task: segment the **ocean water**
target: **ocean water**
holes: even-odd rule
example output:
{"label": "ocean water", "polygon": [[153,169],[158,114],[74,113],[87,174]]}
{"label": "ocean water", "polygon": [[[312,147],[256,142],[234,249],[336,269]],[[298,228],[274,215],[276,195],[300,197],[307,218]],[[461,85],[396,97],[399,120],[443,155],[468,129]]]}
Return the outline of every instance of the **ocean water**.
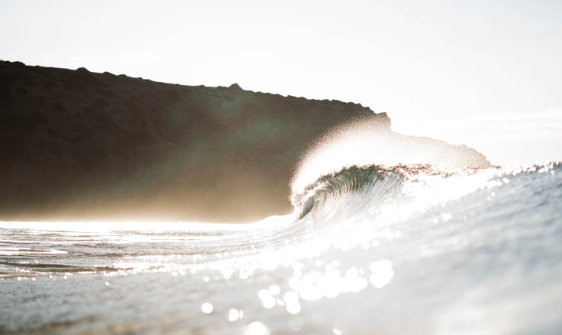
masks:
{"label": "ocean water", "polygon": [[248,224],[221,224],[170,222],[0,222],[0,333],[61,334],[336,334],[561,334],[562,328],[562,170],[560,162],[519,168],[436,170],[424,165],[383,167],[374,165],[354,166],[324,176],[294,192],[295,213]]}

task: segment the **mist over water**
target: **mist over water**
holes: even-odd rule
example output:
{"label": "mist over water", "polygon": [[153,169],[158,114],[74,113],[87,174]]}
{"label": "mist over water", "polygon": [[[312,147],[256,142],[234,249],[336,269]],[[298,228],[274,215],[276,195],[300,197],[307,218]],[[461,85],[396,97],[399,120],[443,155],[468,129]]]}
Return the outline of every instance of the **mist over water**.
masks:
{"label": "mist over water", "polygon": [[429,165],[442,171],[466,168],[485,168],[490,167],[490,162],[480,153],[465,146],[452,146],[442,141],[426,137],[407,136],[387,130],[382,130],[376,122],[365,120],[358,120],[333,129],[314,145],[300,162],[292,182],[293,193],[300,193],[304,187],[312,184],[322,176],[338,172],[346,167],[376,165],[391,167],[399,165]]}
{"label": "mist over water", "polygon": [[474,151],[461,147],[457,157],[437,141],[420,138],[416,140],[392,133],[374,136],[356,126],[338,130],[313,147],[293,179],[293,214],[275,216],[247,225],[168,222],[0,222],[0,331],[4,333],[70,334],[135,333],[253,334],[370,334],[375,333],[430,334],[557,334],[562,327],[558,306],[562,304],[562,244],[562,223],[559,218],[562,201],[562,170],[559,162],[507,170],[492,166]]}
{"label": "mist over water", "polygon": [[550,108],[541,111],[531,112],[472,113],[464,116],[454,116],[448,115],[429,118],[423,114],[406,117],[398,115],[393,116],[393,129],[401,133],[435,137],[456,144],[466,144],[484,154],[494,165],[511,166],[530,165],[542,162],[558,161],[562,160],[562,152],[559,147],[562,142],[562,108]]}

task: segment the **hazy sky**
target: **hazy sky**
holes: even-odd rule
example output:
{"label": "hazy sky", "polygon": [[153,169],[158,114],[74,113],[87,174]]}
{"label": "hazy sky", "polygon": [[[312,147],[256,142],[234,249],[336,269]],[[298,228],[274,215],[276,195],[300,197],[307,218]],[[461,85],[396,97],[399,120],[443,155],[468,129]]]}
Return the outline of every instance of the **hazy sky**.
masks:
{"label": "hazy sky", "polygon": [[475,147],[496,163],[518,163],[542,160],[562,160],[562,0],[387,1],[149,1],[50,1],[0,0],[0,58],[35,65],[75,68],[83,66],[94,72],[109,71],[161,81],[191,85],[226,86],[237,81],[244,89],[289,95],[357,102],[390,115],[395,131],[429,136]]}

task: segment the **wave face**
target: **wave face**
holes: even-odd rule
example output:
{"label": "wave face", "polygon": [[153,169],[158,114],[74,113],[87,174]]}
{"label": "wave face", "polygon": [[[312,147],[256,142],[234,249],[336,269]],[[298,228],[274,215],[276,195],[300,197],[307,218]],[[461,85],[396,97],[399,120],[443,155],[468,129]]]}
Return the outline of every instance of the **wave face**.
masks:
{"label": "wave face", "polygon": [[562,327],[559,307],[562,303],[562,220],[562,170],[560,162],[515,169],[485,168],[442,170],[426,165],[352,165],[321,176],[293,194],[294,214],[272,217],[248,225],[156,222],[101,222],[96,224],[75,222],[0,222],[0,333],[118,333],[278,334],[295,333],[320,334],[425,333],[438,334],[491,333],[528,334],[556,334]]}
{"label": "wave face", "polygon": [[356,203],[363,208],[373,201],[380,200],[383,192],[388,197],[390,192],[403,182],[405,176],[405,172],[417,171],[413,168],[409,168],[405,166],[398,166],[393,169],[388,169],[381,166],[372,165],[363,167],[353,166],[345,168],[338,172],[322,176],[313,183],[309,185],[300,193],[293,194],[291,201],[300,219],[311,212],[316,216],[326,212],[342,212],[343,216],[350,207],[358,207],[346,201],[349,195],[359,192],[364,194],[364,201]]}

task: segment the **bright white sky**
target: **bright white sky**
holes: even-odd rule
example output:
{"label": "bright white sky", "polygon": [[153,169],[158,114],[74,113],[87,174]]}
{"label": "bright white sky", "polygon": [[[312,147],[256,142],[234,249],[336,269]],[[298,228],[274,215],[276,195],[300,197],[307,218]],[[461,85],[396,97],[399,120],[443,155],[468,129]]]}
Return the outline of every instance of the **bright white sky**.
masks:
{"label": "bright white sky", "polygon": [[394,130],[403,133],[428,136],[474,147],[484,153],[493,163],[502,164],[537,162],[543,160],[562,160],[562,0],[521,0],[423,1],[417,0],[325,1],[251,1],[247,0],[199,1],[52,1],[0,0],[0,58],[35,65],[69,68],[85,67],[96,72],[106,71],[159,81],[191,85],[224,86],[237,82],[245,89],[311,98],[330,99],[356,102],[390,115]]}

